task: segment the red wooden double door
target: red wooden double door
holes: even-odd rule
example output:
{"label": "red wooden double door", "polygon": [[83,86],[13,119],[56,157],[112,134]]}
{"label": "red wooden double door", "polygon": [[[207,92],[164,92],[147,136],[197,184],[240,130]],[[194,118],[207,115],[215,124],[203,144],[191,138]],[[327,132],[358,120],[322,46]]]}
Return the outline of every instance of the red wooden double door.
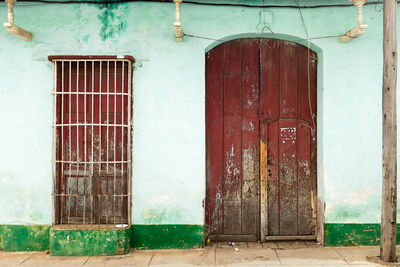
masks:
{"label": "red wooden double door", "polygon": [[302,45],[281,40],[257,38],[233,40],[219,45],[206,54],[206,194],[205,217],[206,233],[209,239],[219,241],[227,240],[238,241],[265,240],[265,237],[291,237],[306,236],[311,237],[315,235],[316,215],[315,209],[316,197],[316,79],[317,58],[315,53]]}

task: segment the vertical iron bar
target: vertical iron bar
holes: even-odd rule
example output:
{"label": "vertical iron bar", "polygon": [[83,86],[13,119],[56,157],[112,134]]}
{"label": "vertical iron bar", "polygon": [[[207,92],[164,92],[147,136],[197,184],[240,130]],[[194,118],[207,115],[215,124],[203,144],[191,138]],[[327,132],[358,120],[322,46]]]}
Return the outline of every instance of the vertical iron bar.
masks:
{"label": "vertical iron bar", "polygon": [[[123,180],[125,179],[124,170],[124,149],[125,151],[124,142],[124,126],[123,128],[124,122],[124,114],[125,110],[124,103],[124,92],[125,94],[124,80],[125,76],[124,75],[124,71],[125,62],[121,60],[122,66],[122,87],[121,92],[122,104],[121,108],[122,112],[121,127],[120,125],[121,133],[121,144],[122,142],[121,149],[121,162],[122,160],[121,167],[121,176],[120,185],[121,183],[120,189],[121,195],[123,195],[124,192],[123,187]],[[126,213],[123,209],[123,197],[124,196],[120,196],[119,198],[121,213],[121,226],[123,223],[123,215]]]}
{"label": "vertical iron bar", "polygon": [[108,142],[109,136],[109,126],[108,128],[109,120],[109,78],[110,74],[109,67],[109,61],[107,61],[107,95],[106,93],[107,99],[107,114],[106,133],[106,146],[107,144],[106,151],[106,169],[107,177],[106,182],[107,180],[106,199],[106,224],[108,224],[109,208],[108,197],[109,181],[108,177],[109,171],[108,160],[109,162],[109,140]]}
{"label": "vertical iron bar", "polygon": [[116,123],[117,125],[116,118],[116,109],[117,101],[116,103],[117,93],[117,84],[116,79],[117,79],[116,75],[117,71],[117,61],[114,61],[114,124],[113,129],[114,127],[114,133],[113,140],[114,140],[113,144],[114,154],[113,152],[114,168],[114,174],[113,191],[114,195],[113,202],[113,215],[114,219],[113,224],[116,224],[116,216],[115,218],[116,212],[116,206],[115,208],[116,202],[116,154]]}
{"label": "vertical iron bar", "polygon": [[84,61],[84,108],[83,113],[84,111],[84,177],[83,188],[84,186],[83,199],[83,224],[85,224],[85,219],[86,211],[85,213],[86,205],[86,190],[87,178],[86,174],[87,150],[87,138],[86,134],[87,130],[86,122],[87,124],[86,117],[86,97],[87,87],[86,83],[87,77],[86,70],[87,72],[87,63],[88,62]]}
{"label": "vertical iron bar", "polygon": [[102,93],[101,95],[102,89],[102,61],[99,62],[100,69],[100,73],[99,90],[99,172],[97,184],[99,190],[97,190],[98,198],[98,222],[100,225],[101,213],[101,195],[100,197],[101,189],[101,165],[102,155],[101,150],[102,144],[101,139],[102,141],[102,122],[101,118],[102,104]]}
{"label": "vertical iron bar", "polygon": [[76,61],[77,74],[76,75],[76,102],[77,100],[76,107],[76,134],[77,132],[76,139],[77,148],[76,155],[77,165],[76,184],[76,188],[75,207],[75,224],[77,224],[78,212],[79,200],[78,202],[79,194],[79,176],[80,171],[79,164],[80,159],[79,150],[79,61]]}
{"label": "vertical iron bar", "polygon": [[[62,91],[61,98],[61,123],[60,121],[61,127],[61,131],[60,148],[62,152],[61,153],[61,160],[64,161],[64,141],[65,143],[64,136],[64,130],[63,132],[64,126],[64,61],[62,61],[62,67],[61,65],[62,71],[62,75],[61,80],[62,78],[61,91]],[[64,174],[63,170],[64,164],[64,162],[60,162],[61,166],[60,181],[59,187],[61,188],[60,207],[59,211],[60,213],[60,223],[63,224],[63,218],[64,212],[63,201],[64,195],[63,195],[65,187],[63,184],[64,180],[63,178]]]}
{"label": "vertical iron bar", "polygon": [[54,74],[54,79],[53,98],[54,96],[53,103],[53,153],[52,157],[53,161],[52,163],[53,185],[53,192],[52,196],[53,204],[53,209],[52,220],[53,226],[56,222],[56,185],[56,162],[57,144],[56,140],[57,128],[56,123],[57,125],[57,119],[56,115],[57,115],[56,111],[57,95],[57,61],[55,61],[54,64],[53,68]]}
{"label": "vertical iron bar", "polygon": [[[69,61],[69,115],[68,113],[69,119],[69,161],[70,159],[69,166],[69,174],[68,178],[70,178],[71,177],[72,163],[72,153],[71,134],[72,130],[71,129],[71,97],[72,93],[71,82],[71,76],[72,66],[71,68],[72,63],[73,62]],[[68,224],[70,224],[71,201],[70,191],[68,187],[68,179],[66,180],[67,184],[68,204]]]}
{"label": "vertical iron bar", "polygon": [[132,80],[132,76],[131,72],[132,66],[129,62],[128,65],[128,143],[127,145],[128,149],[127,153],[128,165],[128,179],[127,183],[128,191],[128,201],[127,199],[128,207],[128,225],[131,225],[131,164],[132,166],[131,159],[131,154],[132,150],[131,141],[132,128],[131,115],[131,105],[133,100],[132,99],[131,92]]}
{"label": "vertical iron bar", "polygon": [[[90,181],[91,187],[91,213],[90,211],[91,217],[91,224],[93,224],[93,214],[94,210],[93,201],[93,178],[94,170],[93,172],[94,166],[94,119],[94,61],[92,61],[92,93],[91,112],[91,122],[92,126],[91,139],[91,177]],[[100,94],[99,97],[101,96]]]}

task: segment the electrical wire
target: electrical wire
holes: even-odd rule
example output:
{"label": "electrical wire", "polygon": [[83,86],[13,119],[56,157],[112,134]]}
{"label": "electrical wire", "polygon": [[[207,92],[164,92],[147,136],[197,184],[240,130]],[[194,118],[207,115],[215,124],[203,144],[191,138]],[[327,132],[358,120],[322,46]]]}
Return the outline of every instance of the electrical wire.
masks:
{"label": "electrical wire", "polygon": [[[240,3],[223,3],[201,2],[188,0],[184,0],[183,3],[186,4],[202,5],[215,6],[225,6],[257,8],[294,8],[299,9],[308,8],[306,9],[315,8],[340,7],[354,7],[354,4],[326,4],[306,6],[296,5],[255,5]],[[46,4],[107,4],[135,2],[151,2],[168,3],[172,3],[174,0],[105,0],[107,1],[101,0],[98,1],[94,0],[69,0],[65,1],[49,0],[18,0],[18,3],[31,2],[41,3]],[[381,5],[383,1],[372,1],[371,2],[367,2],[363,5]],[[400,3],[398,0],[397,3]]]}
{"label": "electrical wire", "polygon": [[[290,41],[294,42],[298,42],[310,40],[324,39],[337,38],[341,36],[342,35],[328,35],[326,36],[322,36],[306,38],[302,38],[291,40]],[[183,33],[183,35],[188,37],[191,38],[201,39],[214,41],[223,43],[227,41],[227,39],[223,38],[218,39],[209,37],[205,37],[191,34]]]}
{"label": "electrical wire", "polygon": [[[310,72],[310,37],[309,30],[307,30],[307,28],[301,8],[300,8],[298,0],[294,0],[299,8],[298,9],[307,38],[307,80],[308,98],[309,110],[313,125],[312,126],[311,130],[313,138],[315,138],[316,126],[314,115],[312,111],[311,97]],[[311,27],[309,22],[309,28]],[[308,0],[307,0],[307,4],[308,4]]]}

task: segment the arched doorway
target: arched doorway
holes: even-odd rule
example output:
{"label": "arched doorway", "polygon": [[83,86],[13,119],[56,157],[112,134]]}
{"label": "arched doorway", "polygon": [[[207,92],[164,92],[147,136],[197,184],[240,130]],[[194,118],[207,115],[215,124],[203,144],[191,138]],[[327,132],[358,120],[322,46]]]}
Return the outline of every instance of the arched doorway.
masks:
{"label": "arched doorway", "polygon": [[284,239],[315,238],[316,231],[317,165],[316,115],[317,109],[317,58],[316,53],[304,46],[291,42],[281,40],[260,38],[232,40],[221,44],[206,53],[206,178],[205,229],[207,237],[216,241],[252,241],[270,239]]}

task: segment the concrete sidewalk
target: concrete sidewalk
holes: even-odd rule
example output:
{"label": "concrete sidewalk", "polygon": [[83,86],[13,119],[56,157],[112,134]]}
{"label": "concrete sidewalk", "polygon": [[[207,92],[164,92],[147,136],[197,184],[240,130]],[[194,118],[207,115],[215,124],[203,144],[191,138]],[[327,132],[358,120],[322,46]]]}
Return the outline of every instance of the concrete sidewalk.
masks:
{"label": "concrete sidewalk", "polygon": [[[281,243],[262,244],[256,243],[240,243],[235,246],[240,249],[237,253],[234,248],[222,243],[213,245],[202,249],[180,250],[132,250],[129,254],[121,256],[103,257],[51,257],[47,254],[42,252],[22,253],[0,252],[0,266],[49,266],[53,267],[64,266],[89,266],[93,267],[108,266],[237,266],[235,265],[244,266],[383,266],[371,261],[368,257],[374,257],[379,255],[379,247],[323,247],[303,242],[283,242]],[[400,248],[398,248],[398,254],[400,254]]]}

